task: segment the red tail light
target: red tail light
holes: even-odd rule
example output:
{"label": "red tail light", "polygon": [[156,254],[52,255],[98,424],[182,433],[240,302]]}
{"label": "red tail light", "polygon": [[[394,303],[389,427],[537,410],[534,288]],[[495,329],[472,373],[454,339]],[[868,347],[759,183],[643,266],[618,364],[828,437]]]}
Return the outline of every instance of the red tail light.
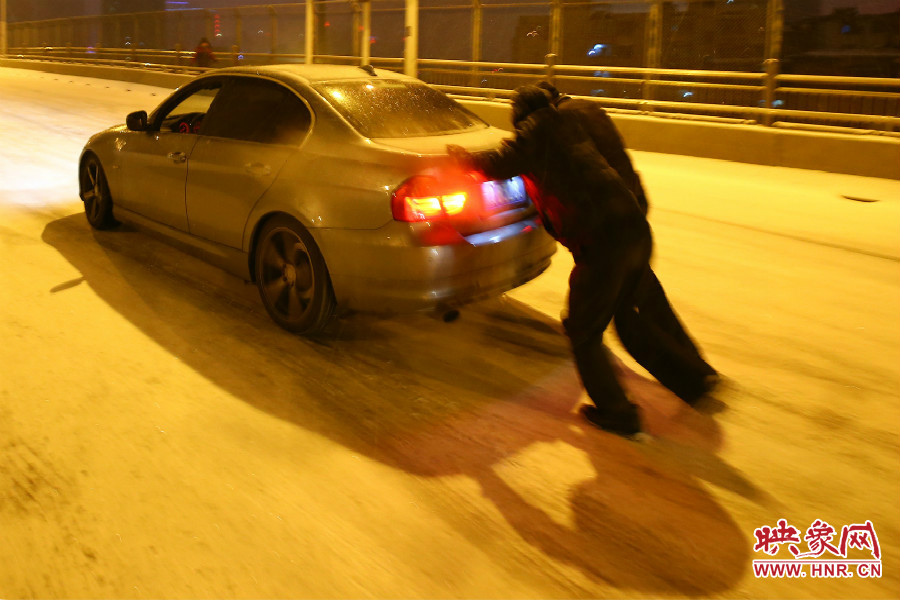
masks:
{"label": "red tail light", "polygon": [[392,198],[392,212],[395,220],[410,222],[435,221],[479,211],[481,203],[479,182],[472,175],[448,176],[441,179],[431,176],[413,176],[396,189]]}

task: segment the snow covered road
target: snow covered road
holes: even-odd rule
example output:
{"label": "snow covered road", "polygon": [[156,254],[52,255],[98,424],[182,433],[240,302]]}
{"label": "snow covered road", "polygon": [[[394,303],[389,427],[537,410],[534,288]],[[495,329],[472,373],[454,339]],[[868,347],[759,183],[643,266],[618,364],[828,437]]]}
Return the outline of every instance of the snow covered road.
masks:
{"label": "snow covered road", "polygon": [[[585,400],[558,322],[572,260],[561,251],[546,274],[503,297],[471,306],[451,325],[422,316],[346,319],[329,339],[313,341],[284,333],[268,319],[253,288],[139,231],[92,232],[77,196],[77,158],[87,136],[163,99],[169,90],[109,81],[0,68],[0,597],[356,597],[574,598],[628,597],[897,598],[900,586],[900,182],[649,153],[633,154],[650,196],[656,247],[654,266],[675,307],[728,384],[701,413],[687,407],[653,381],[609,338],[624,367],[624,383],[641,407],[652,441],[636,444],[584,425],[575,410]],[[754,549],[754,530],[783,519],[804,534],[816,518],[840,528],[872,521],[884,569],[880,578],[756,578],[752,561],[772,557]],[[872,558],[855,547],[847,558]]]}

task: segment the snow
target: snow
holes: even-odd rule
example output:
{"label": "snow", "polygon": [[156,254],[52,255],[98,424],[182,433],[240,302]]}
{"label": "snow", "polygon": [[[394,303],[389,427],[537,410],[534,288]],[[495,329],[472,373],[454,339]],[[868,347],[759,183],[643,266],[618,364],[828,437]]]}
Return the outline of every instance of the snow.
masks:
{"label": "snow", "polygon": [[[137,109],[152,109],[169,91],[125,83],[0,68],[0,341],[0,595],[7,597],[648,597],[896,598],[900,589],[900,468],[900,277],[900,182],[650,153],[633,153],[649,193],[656,244],[654,266],[680,316],[728,383],[701,412],[688,408],[646,376],[610,337],[628,391],[640,406],[651,441],[639,444],[590,428],[575,413],[584,397],[558,322],[572,260],[561,251],[546,274],[501,298],[470,307],[450,326],[424,316],[346,319],[326,340],[306,340],[279,330],[262,310],[255,289],[143,233],[128,229],[102,233],[90,231],[77,196],[76,158],[87,137]],[[840,526],[872,520],[885,564],[881,579],[754,579],[754,529],[784,518],[803,532],[816,518]]]}

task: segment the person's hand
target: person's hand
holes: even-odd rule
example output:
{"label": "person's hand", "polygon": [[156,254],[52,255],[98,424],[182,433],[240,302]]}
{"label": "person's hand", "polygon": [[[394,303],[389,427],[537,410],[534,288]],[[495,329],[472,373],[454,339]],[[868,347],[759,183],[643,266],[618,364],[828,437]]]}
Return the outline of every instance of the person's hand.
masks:
{"label": "person's hand", "polygon": [[459,164],[465,164],[469,162],[471,158],[470,153],[466,149],[461,146],[452,144],[448,144],[446,147],[446,151],[452,160]]}

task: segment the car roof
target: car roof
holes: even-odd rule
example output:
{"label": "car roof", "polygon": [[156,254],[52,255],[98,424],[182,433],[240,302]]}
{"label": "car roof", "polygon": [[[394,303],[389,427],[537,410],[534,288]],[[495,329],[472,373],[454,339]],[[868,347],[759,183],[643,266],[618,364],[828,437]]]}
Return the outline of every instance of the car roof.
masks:
{"label": "car roof", "polygon": [[412,77],[384,69],[373,69],[350,65],[300,64],[279,64],[275,65],[227,67],[208,72],[209,75],[220,74],[236,74],[255,75],[273,78],[287,82],[294,81],[299,81],[305,84],[311,84],[325,81],[358,80],[366,80],[375,77],[396,80],[420,81]]}

